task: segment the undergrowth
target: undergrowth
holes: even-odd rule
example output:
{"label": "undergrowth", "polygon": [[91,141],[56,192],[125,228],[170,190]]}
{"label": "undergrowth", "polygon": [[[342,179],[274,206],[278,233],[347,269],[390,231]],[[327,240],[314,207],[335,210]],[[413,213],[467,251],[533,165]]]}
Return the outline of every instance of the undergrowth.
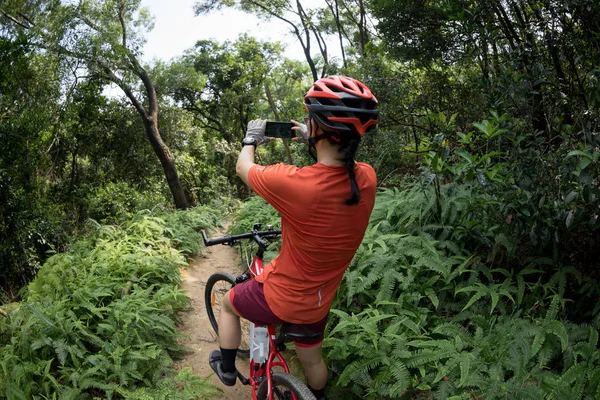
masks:
{"label": "undergrowth", "polygon": [[[432,398],[437,399],[596,399],[600,394],[600,350],[598,346],[599,306],[592,310],[580,310],[580,315],[587,315],[587,323],[574,324],[565,318],[565,310],[584,298],[598,297],[598,285],[593,281],[584,282],[573,268],[553,265],[552,260],[531,257],[519,268],[500,268],[470,250],[464,221],[472,217],[470,187],[456,187],[453,194],[436,206],[433,193],[417,186],[400,191],[391,189],[380,192],[370,227],[338,292],[328,335],[324,345],[338,388],[331,398],[392,399]],[[577,298],[567,299],[565,290],[569,277],[578,280]],[[489,235],[491,247],[505,239],[497,232]],[[434,225],[431,214],[441,207],[441,217]]]}
{"label": "undergrowth", "polygon": [[12,308],[7,317],[0,321],[0,397],[12,399],[188,399],[207,398],[217,395],[217,390],[206,381],[193,375],[189,369],[177,371],[172,368],[173,359],[181,357],[185,349],[177,343],[177,313],[187,307],[188,298],[179,287],[180,280],[179,267],[186,265],[185,257],[198,252],[201,241],[199,229],[215,227],[219,217],[216,212],[204,207],[155,215],[148,212],[139,213],[122,225],[102,225],[90,220],[91,234],[72,245],[66,253],[57,254],[48,259],[27,289],[22,302]]}
{"label": "undergrowth", "polygon": [[[229,233],[234,234],[240,234],[250,232],[253,228],[255,224],[261,224],[261,230],[266,230],[270,225],[274,229],[281,229],[281,222],[278,212],[263,199],[257,196],[252,196],[245,202],[241,206],[235,215],[232,223],[229,228]],[[279,240],[273,240],[264,254],[264,258],[265,265],[273,259],[279,252],[281,244]],[[244,241],[241,245],[241,251],[243,258],[249,258],[257,246],[251,241]]]}
{"label": "undergrowth", "polygon": [[[332,379],[328,396],[333,399],[573,399],[600,399],[600,350],[598,346],[598,331],[600,327],[600,306],[578,310],[578,323],[571,322],[566,311],[599,296],[598,282],[584,278],[574,269],[541,257],[527,257],[523,263],[500,266],[498,260],[507,259],[516,245],[514,240],[489,223],[496,218],[481,207],[481,195],[469,184],[438,187],[444,196],[437,197],[433,189],[414,185],[401,190],[387,189],[379,192],[369,228],[341,285],[334,303],[324,344],[324,351]],[[234,227],[237,233],[248,230],[254,222],[278,223],[276,212],[261,199],[253,197],[241,211]]]}

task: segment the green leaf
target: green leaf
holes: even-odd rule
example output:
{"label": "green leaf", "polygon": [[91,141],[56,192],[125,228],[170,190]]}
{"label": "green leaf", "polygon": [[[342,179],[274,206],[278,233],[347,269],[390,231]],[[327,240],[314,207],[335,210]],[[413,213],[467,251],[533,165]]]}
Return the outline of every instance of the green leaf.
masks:
{"label": "green leaf", "polygon": [[491,304],[490,314],[492,314],[497,305],[497,304],[499,300],[499,295],[496,291],[492,290],[489,292],[492,301]]}
{"label": "green leaf", "polygon": [[464,150],[462,149],[457,149],[456,151],[455,149],[455,154],[459,155],[462,158],[469,164],[472,164],[473,162],[473,156]]}
{"label": "green leaf", "polygon": [[429,288],[425,290],[425,293],[428,297],[436,309],[439,307],[439,299],[435,292],[430,288]]}
{"label": "green leaf", "polygon": [[470,307],[477,301],[483,297],[486,293],[484,292],[479,292],[475,293],[461,311],[465,311],[466,310]]}
{"label": "green leaf", "polygon": [[579,193],[580,192],[575,191],[571,191],[565,198],[564,202],[566,203],[564,204],[568,204],[570,203],[578,197]]}
{"label": "green leaf", "polygon": [[518,289],[517,296],[517,304],[519,307],[522,303],[524,298],[525,290],[525,282],[524,278],[522,274],[517,275],[517,285]]}
{"label": "green leaf", "polygon": [[471,362],[473,357],[473,355],[469,353],[461,353],[460,358],[460,367],[461,375],[458,387],[463,387],[466,383],[470,373]]}
{"label": "green leaf", "polygon": [[589,159],[592,161],[593,161],[593,157],[588,153],[583,151],[577,150],[573,150],[568,153],[566,157],[581,156]]}
{"label": "green leaf", "polygon": [[493,157],[505,155],[507,153],[501,152],[491,152],[486,154],[479,159],[478,164],[482,164],[487,160],[492,158]]}
{"label": "green leaf", "polygon": [[565,326],[561,321],[554,320],[547,323],[545,330],[547,334],[552,334],[556,336],[560,339],[562,351],[565,351],[568,345],[569,340],[568,338],[568,334],[567,330]]}
{"label": "green leaf", "polygon": [[473,127],[474,126],[483,133],[487,136],[489,133],[489,128],[488,130],[489,122],[490,121],[484,120],[483,123],[477,122],[473,123]]}
{"label": "green leaf", "polygon": [[545,341],[545,332],[540,332],[540,333],[536,335],[532,344],[531,349],[532,356],[535,356],[539,351],[542,347]]}
{"label": "green leaf", "polygon": [[571,226],[574,218],[574,210],[570,210],[566,217],[565,224],[565,225],[568,230]]}

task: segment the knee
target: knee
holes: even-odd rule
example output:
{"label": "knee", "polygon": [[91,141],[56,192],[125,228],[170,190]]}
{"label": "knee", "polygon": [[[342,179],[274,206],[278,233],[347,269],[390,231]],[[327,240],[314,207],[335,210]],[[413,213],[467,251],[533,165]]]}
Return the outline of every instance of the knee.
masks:
{"label": "knee", "polygon": [[296,349],[298,357],[302,364],[305,369],[313,369],[319,367],[325,366],[324,360],[320,351],[311,350],[303,349]]}
{"label": "knee", "polygon": [[228,314],[231,314],[237,317],[241,317],[240,316],[234,307],[230,300],[231,298],[231,290],[225,294],[222,305],[222,311]]}

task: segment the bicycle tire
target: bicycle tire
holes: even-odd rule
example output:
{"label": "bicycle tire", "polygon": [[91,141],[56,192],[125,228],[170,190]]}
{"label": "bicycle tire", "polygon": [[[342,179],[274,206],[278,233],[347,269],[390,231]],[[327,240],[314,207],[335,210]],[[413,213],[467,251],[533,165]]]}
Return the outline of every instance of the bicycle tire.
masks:
{"label": "bicycle tire", "polygon": [[[273,400],[291,400],[292,398],[291,393],[295,395],[297,400],[317,400],[310,390],[301,380],[294,376],[283,372],[276,372],[272,374],[273,392]],[[266,379],[260,385],[257,396],[258,400],[266,400],[268,393],[268,385]]]}
{"label": "bicycle tire", "polygon": [[[235,286],[235,278],[231,273],[217,272],[210,276],[206,284],[205,291],[205,305],[207,314],[212,327],[217,335],[219,334],[218,325],[219,312],[223,296],[233,287]],[[249,358],[250,354],[249,345],[249,324],[242,319],[241,321],[242,331],[242,343],[238,349],[237,356],[241,358]]]}

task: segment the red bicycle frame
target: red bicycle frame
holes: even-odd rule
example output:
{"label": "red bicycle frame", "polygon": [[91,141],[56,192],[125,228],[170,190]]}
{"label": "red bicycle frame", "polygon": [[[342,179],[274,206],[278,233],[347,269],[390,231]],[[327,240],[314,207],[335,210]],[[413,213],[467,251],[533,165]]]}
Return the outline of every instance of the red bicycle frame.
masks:
{"label": "red bicycle frame", "polygon": [[[276,337],[275,326],[272,324],[267,325],[269,341],[269,352],[265,362],[261,364],[255,362],[251,359],[250,366],[250,372],[249,383],[252,388],[252,399],[257,400],[257,392],[262,382],[266,379],[268,391],[267,400],[273,400],[272,367],[282,367],[285,373],[290,373],[289,368],[285,360],[277,349],[276,342]],[[264,271],[264,264],[262,258],[254,255],[251,263],[249,269],[253,279]],[[297,400],[296,395],[292,393],[292,399]]]}

